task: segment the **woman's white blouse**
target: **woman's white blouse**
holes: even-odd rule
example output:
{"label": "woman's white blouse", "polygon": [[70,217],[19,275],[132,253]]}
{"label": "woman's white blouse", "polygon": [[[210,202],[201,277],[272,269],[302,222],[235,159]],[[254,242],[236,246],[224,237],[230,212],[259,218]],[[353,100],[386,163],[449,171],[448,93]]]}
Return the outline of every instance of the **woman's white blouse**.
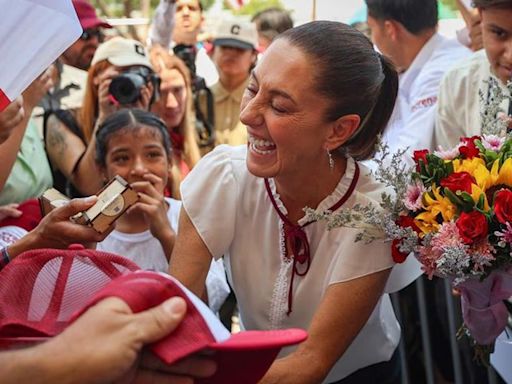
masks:
{"label": "woman's white blouse", "polygon": [[[183,205],[193,224],[214,258],[224,257],[228,279],[236,294],[240,310],[241,322],[244,329],[269,329],[297,327],[307,330],[328,286],[333,284],[350,280],[390,268],[394,265],[389,244],[378,240],[368,244],[354,242],[358,229],[336,228],[328,231],[325,222],[315,222],[304,228],[310,244],[311,268],[305,276],[295,276],[293,290],[293,312],[287,316],[289,287],[292,263],[283,258],[283,224],[272,204],[264,186],[264,180],[249,173],[246,167],[246,146],[235,147],[219,146],[198,163],[184,181],[181,188]],[[324,383],[336,381],[363,367],[389,359],[397,346],[400,336],[400,329],[395,317],[388,294],[384,294],[364,327],[349,348],[332,369]],[[361,166],[360,176],[354,191],[342,208],[350,207],[358,203],[364,205],[379,199],[383,188],[368,175],[367,169]],[[317,210],[325,210],[334,205],[347,191],[354,175],[355,161],[349,157],[346,171],[335,190],[318,205]],[[287,213],[275,190],[275,184],[271,178],[270,183],[275,198],[282,212]],[[286,348],[280,356],[290,353],[294,348]],[[316,182],[313,174],[311,183]]]}

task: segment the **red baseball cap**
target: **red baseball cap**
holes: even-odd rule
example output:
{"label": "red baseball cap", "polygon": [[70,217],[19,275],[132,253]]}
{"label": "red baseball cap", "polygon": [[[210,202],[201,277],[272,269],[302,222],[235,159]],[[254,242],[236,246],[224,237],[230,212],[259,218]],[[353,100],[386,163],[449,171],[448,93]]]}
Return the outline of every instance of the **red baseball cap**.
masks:
{"label": "red baseball cap", "polygon": [[134,313],[153,307],[174,296],[181,296],[187,303],[187,313],[177,329],[151,346],[152,351],[165,362],[171,364],[189,355],[203,351],[218,363],[215,375],[195,382],[205,384],[255,384],[263,377],[282,347],[297,344],[306,339],[306,331],[299,329],[290,329],[266,331],[245,331],[232,335],[202,301],[171,276],[161,273],[138,270],[132,262],[119,256],[91,250],[85,250],[73,245],[71,250],[39,250],[27,252],[17,257],[0,272],[0,347],[34,343],[56,335],[93,305],[107,297],[119,297],[127,303]]}
{"label": "red baseball cap", "polygon": [[18,217],[7,217],[0,221],[0,227],[13,226],[19,227],[29,231],[33,230],[38,225],[42,218],[42,215],[38,199],[29,199],[19,204],[17,209],[23,213]]}
{"label": "red baseball cap", "polygon": [[110,24],[104,20],[98,18],[95,8],[86,0],[72,0],[73,5],[77,14],[79,21],[81,25],[84,30],[89,29],[101,27],[104,28],[113,28]]}

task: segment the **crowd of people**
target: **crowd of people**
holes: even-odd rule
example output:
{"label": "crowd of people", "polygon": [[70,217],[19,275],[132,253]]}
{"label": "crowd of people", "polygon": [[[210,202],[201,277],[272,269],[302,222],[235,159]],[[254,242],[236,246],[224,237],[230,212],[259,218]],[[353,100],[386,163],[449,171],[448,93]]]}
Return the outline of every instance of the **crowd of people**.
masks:
{"label": "crowd of people", "polygon": [[[377,142],[381,139],[393,154],[405,148],[404,163],[415,149],[451,148],[461,137],[481,134],[479,94],[486,94],[487,79],[494,76],[505,93],[512,74],[512,8],[511,0],[474,0],[475,10],[469,10],[459,1],[468,28],[463,40],[449,39],[438,34],[438,0],[366,0],[370,39],[351,25],[329,21],[315,21],[294,27],[289,13],[274,7],[246,19],[234,16],[219,21],[210,39],[200,40],[205,17],[201,0],[160,0],[145,42],[112,35],[112,25],[100,18],[88,0],[71,0],[83,30],[81,37],[0,114],[0,216],[1,268],[15,265],[16,258],[25,251],[43,248],[65,248],[74,243],[121,255],[144,269],[172,274],[221,317],[226,305],[230,307],[224,322],[229,327],[232,312],[236,309],[242,330],[306,329],[310,337],[298,346],[284,349],[259,383],[304,384],[401,383],[401,367],[398,344],[403,336],[388,294],[400,289],[421,274],[419,268],[401,269],[394,264],[389,243],[377,240],[369,244],[356,241],[357,228],[327,228],[327,223],[307,220],[303,208],[334,211],[378,201],[384,188],[372,175]],[[185,302],[177,297],[135,315],[122,300],[109,298],[94,306],[61,334],[32,348],[0,352],[0,376],[11,382],[159,382],[188,383],[214,374],[215,364],[206,356],[196,356],[168,366],[149,355],[144,347],[173,331],[186,314]],[[139,198],[105,234],[69,219],[97,202],[96,193],[114,176],[124,177]],[[29,203],[52,186],[73,200],[43,216],[27,221]],[[478,382],[478,374],[467,368],[468,382]],[[68,351],[69,344],[82,344],[85,350]]]}

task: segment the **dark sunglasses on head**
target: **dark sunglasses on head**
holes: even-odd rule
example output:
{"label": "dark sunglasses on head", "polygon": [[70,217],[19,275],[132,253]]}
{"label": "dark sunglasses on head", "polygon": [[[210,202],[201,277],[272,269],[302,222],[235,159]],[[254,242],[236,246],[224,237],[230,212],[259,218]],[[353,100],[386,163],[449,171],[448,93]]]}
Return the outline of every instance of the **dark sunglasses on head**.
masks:
{"label": "dark sunglasses on head", "polygon": [[95,30],[84,30],[81,36],[80,35],[80,40],[87,41],[93,38],[93,37],[97,37],[98,41],[101,42],[102,42],[104,37],[103,33],[99,30],[97,29],[93,29]]}

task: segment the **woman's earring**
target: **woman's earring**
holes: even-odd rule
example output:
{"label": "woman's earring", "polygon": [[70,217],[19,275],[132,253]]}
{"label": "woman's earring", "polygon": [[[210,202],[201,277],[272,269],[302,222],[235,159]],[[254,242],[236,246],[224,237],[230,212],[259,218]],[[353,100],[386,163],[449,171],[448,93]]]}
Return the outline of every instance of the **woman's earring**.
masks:
{"label": "woman's earring", "polygon": [[334,162],[333,157],[330,151],[328,149],[327,152],[329,163],[330,172],[331,171],[335,170],[334,169]]}

